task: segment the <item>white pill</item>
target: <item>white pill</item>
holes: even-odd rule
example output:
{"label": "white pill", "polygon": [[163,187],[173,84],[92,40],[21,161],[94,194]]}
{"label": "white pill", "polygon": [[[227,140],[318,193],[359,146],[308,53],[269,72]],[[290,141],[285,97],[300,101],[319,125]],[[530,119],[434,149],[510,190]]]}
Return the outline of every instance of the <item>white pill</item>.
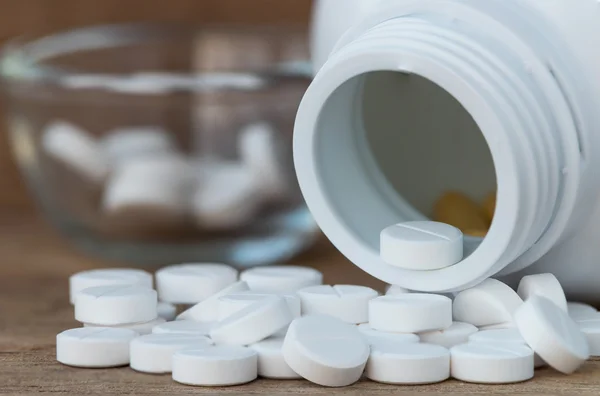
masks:
{"label": "white pill", "polygon": [[173,355],[172,374],[173,380],[183,384],[201,386],[227,386],[243,384],[257,379],[257,354],[253,349],[237,346],[214,346],[209,348],[199,349],[186,349],[178,351]]}
{"label": "white pill", "polygon": [[474,287],[466,290],[457,294],[453,303],[453,314],[455,320],[472,324],[479,327],[503,323],[512,321],[514,312],[524,302],[515,291],[504,283],[494,279],[488,279]]}
{"label": "white pill", "polygon": [[378,296],[377,292],[370,288],[362,286],[346,285],[337,285],[333,286],[325,285],[318,285],[300,289],[297,293],[301,300],[302,304],[302,315],[320,314],[324,314],[332,316],[351,324],[356,324],[368,322],[368,304],[370,300]]}
{"label": "white pill", "polygon": [[552,274],[547,273],[543,274],[529,275],[522,278],[518,286],[517,293],[524,301],[533,295],[539,295],[549,299],[566,312],[568,310],[567,306],[567,302],[564,291],[557,278]]}
{"label": "white pill", "polygon": [[575,322],[581,326],[582,325],[588,322],[595,322],[600,321],[600,313],[596,313],[594,314],[586,315],[582,315],[579,317],[571,317]]}
{"label": "white pill", "polygon": [[516,328],[516,327],[515,323],[511,321],[512,322],[506,322],[497,324],[481,326],[478,327],[480,331],[486,330],[503,329],[512,329]]}
{"label": "white pill", "polygon": [[176,315],[176,310],[177,312],[176,306],[170,303],[159,301],[157,307],[157,312],[159,317],[164,319],[168,321],[171,321],[175,319]]}
{"label": "white pill", "polygon": [[150,334],[144,336],[135,338],[130,345],[130,364],[131,368],[137,371],[149,373],[170,373],[172,370],[172,362],[173,354],[178,351],[184,349],[199,349],[206,348],[212,345],[211,341],[207,337],[201,336],[193,336],[181,334]]}
{"label": "white pill", "polygon": [[240,275],[240,279],[246,281],[252,291],[266,292],[285,293],[294,292],[305,287],[322,284],[323,278],[322,273],[312,268],[299,266],[287,265],[282,266],[267,266],[254,268],[243,271]]}
{"label": "white pill", "polygon": [[176,321],[168,322],[158,325],[153,328],[152,333],[157,334],[182,334],[200,336],[209,336],[211,329],[215,326],[215,322],[197,322],[189,320],[182,320]]}
{"label": "white pill", "polygon": [[257,123],[246,126],[240,133],[239,138],[239,152],[242,160],[247,166],[256,176],[260,184],[262,192],[269,201],[279,201],[286,198],[290,193],[290,186],[288,182],[288,178],[283,171],[284,167],[284,163],[283,158],[277,158],[282,148],[282,142],[278,140],[278,136],[275,130],[268,123]]}
{"label": "white pill", "polygon": [[453,322],[451,326],[446,329],[419,333],[418,335],[421,341],[422,342],[442,346],[448,349],[460,344],[468,342],[470,336],[478,332],[478,328],[468,323],[458,322]]}
{"label": "white pill", "polygon": [[177,316],[177,320],[192,320],[202,322],[210,322],[219,320],[219,298],[232,293],[236,293],[249,290],[249,289],[245,281],[238,281],[227,286],[221,290],[201,301]]}
{"label": "white pill", "polygon": [[[401,287],[396,285],[389,285],[386,290],[385,296],[386,295],[395,295],[400,294],[413,293],[413,291]],[[453,293],[429,293],[423,292],[421,293],[432,294],[436,294],[444,296],[449,298],[451,299],[455,298]]]}
{"label": "white pill", "polygon": [[128,324],[109,326],[98,325],[89,323],[83,323],[83,327],[102,327],[119,328],[132,330],[140,335],[144,335],[151,334],[155,326],[165,323],[167,321],[163,318],[158,318],[151,321],[138,323]]}
{"label": "white pill", "polygon": [[386,345],[390,343],[417,343],[421,340],[418,335],[410,333],[398,333],[386,332],[375,330],[367,323],[365,323],[358,325],[358,329],[366,338],[370,345]]}
{"label": "white pill", "polygon": [[192,213],[199,227],[206,229],[225,230],[248,225],[259,211],[262,201],[262,195],[257,178],[251,170],[241,165],[236,166],[222,166],[213,167],[211,171],[204,174],[191,199],[191,207]]}
{"label": "white pill", "polygon": [[498,343],[504,344],[504,343],[524,345],[526,344],[518,329],[513,328],[511,329],[502,329],[486,330],[480,331],[471,335],[468,340],[470,342],[478,342],[491,344]]}
{"label": "white pill", "polygon": [[533,351],[527,346],[515,344],[502,344],[468,343],[456,346],[451,349],[451,376],[456,379],[467,382],[494,384],[502,384],[520,382],[534,378],[534,358]]}
{"label": "white pill", "polygon": [[369,302],[369,323],[372,328],[376,330],[392,332],[413,333],[445,329],[452,325],[452,301],[445,296],[430,294],[411,293],[398,295],[377,297]]}
{"label": "white pill", "polygon": [[284,339],[282,338],[274,338],[272,337],[251,345],[250,348],[256,351],[258,355],[258,375],[262,377],[276,379],[298,379],[303,378],[291,369],[284,359],[282,350]]}
{"label": "white pill", "polygon": [[377,382],[392,384],[427,384],[440,382],[449,378],[450,372],[450,354],[447,348],[436,345],[412,343],[398,343],[390,342],[372,346],[370,355],[365,372],[367,378]]}
{"label": "white pill", "polygon": [[66,122],[58,121],[47,126],[43,134],[41,144],[45,152],[52,157],[75,171],[81,176],[93,183],[102,184],[110,172],[110,163],[101,146],[89,133],[76,126]]}
{"label": "white pill", "polygon": [[130,357],[129,352],[129,342],[138,336],[133,330],[110,328],[75,328],[59,333],[56,338],[56,351],[57,361],[70,366],[95,368],[123,366],[129,364]]}
{"label": "white pill", "polygon": [[155,290],[142,286],[114,285],[112,286],[101,286],[88,288],[81,291],[75,296],[75,319],[81,322],[107,326],[116,325],[138,323],[151,321],[157,318],[157,294]]}
{"label": "white pill", "polygon": [[370,347],[365,337],[353,326],[333,317],[322,315],[312,315],[295,319],[290,326],[283,345],[283,354],[285,361],[293,370],[304,378],[314,383],[325,386],[336,387],[347,386],[359,380],[363,372],[370,353]]}
{"label": "white pill", "polygon": [[588,342],[589,349],[590,351],[590,355],[595,357],[600,356],[600,319],[596,320],[591,320],[578,322],[579,327],[581,331],[585,336]]}
{"label": "white pill", "polygon": [[463,259],[463,234],[459,229],[447,224],[429,221],[417,221],[397,224],[386,228],[380,234],[380,253],[382,260],[391,265],[406,269],[419,270],[434,270],[452,266]]}
{"label": "white pill", "polygon": [[[512,344],[528,346],[524,339],[517,328],[509,328],[505,329],[496,329],[479,331],[469,337],[469,342],[476,342],[496,345],[501,344]],[[545,366],[545,363],[539,355],[534,354],[534,366],[536,368]]]}
{"label": "white pill", "polygon": [[591,314],[582,315],[579,317],[571,317],[575,322],[581,325],[582,324],[588,322],[593,322],[600,321],[600,312],[595,312],[597,313]]}
{"label": "white pill", "polygon": [[107,184],[103,199],[103,210],[109,215],[119,218],[130,218],[151,223],[165,224],[180,223],[188,208],[189,195],[192,184],[192,178],[191,167],[184,157],[177,156],[164,156],[160,157],[146,157],[133,159],[117,167]]}
{"label": "white pill", "polygon": [[222,290],[233,283],[237,281],[237,270],[227,265],[221,264],[183,264],[165,267],[156,272],[156,287],[161,300],[176,304],[195,304]]}
{"label": "white pill", "polygon": [[386,290],[385,296],[386,295],[393,295],[402,294],[411,293],[411,291],[400,286],[394,285],[389,285]]}
{"label": "white pill", "polygon": [[544,361],[557,370],[566,374],[574,372],[589,358],[589,349],[585,335],[580,330],[577,324],[562,310],[551,301],[541,296],[532,296],[516,311],[514,319],[521,334],[527,343]]}
{"label": "white pill", "polygon": [[152,288],[153,284],[153,278],[151,274],[145,271],[136,269],[114,268],[116,269],[97,269],[80,272],[73,275],[69,278],[70,303],[74,304],[75,295],[82,290],[90,287],[114,285],[137,285]]}
{"label": "white pill", "polygon": [[112,163],[121,163],[144,156],[159,156],[165,154],[170,154],[176,151],[175,143],[172,137],[163,128],[152,126],[147,126],[143,127],[134,127],[117,129],[108,133],[102,140],[102,144],[104,149]]}
{"label": "white pill", "polygon": [[275,334],[278,331],[289,325],[293,318],[287,305],[283,298],[275,296],[270,296],[253,303],[216,324],[210,332],[210,336],[216,344],[243,345],[247,345],[255,343]]}
{"label": "white pill", "polygon": [[222,320],[245,308],[251,304],[262,299],[268,298],[271,296],[278,296],[283,298],[288,306],[293,318],[300,317],[301,315],[301,301],[297,294],[289,293],[266,293],[250,291],[243,291],[243,292],[227,294],[219,298],[218,313],[219,311],[218,320]]}
{"label": "white pill", "polygon": [[588,318],[598,314],[598,311],[593,306],[586,304],[578,302],[568,302],[567,307],[568,313],[571,318],[576,319]]}

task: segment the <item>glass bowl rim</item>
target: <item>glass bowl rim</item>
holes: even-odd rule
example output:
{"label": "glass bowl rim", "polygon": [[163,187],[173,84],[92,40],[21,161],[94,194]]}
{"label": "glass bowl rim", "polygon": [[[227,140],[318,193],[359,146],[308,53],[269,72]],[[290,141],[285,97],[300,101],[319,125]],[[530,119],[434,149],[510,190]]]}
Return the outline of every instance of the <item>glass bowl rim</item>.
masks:
{"label": "glass bowl rim", "polygon": [[[141,22],[97,25],[77,28],[39,37],[19,36],[8,41],[0,51],[0,84],[41,84],[69,89],[78,88],[72,86],[65,86],[65,80],[90,77],[98,79],[98,83],[79,88],[110,90],[112,85],[119,84],[126,85],[136,75],[129,73],[86,73],[85,70],[56,68],[43,65],[44,60],[78,51],[86,51],[111,48],[144,43],[156,39],[187,37],[195,33],[209,32],[216,33],[220,32],[244,35],[250,34],[263,35],[293,35],[304,34],[308,40],[307,30],[300,25],[280,25],[274,24],[257,26],[241,24],[208,24],[196,25],[162,22]],[[187,91],[200,92],[222,90],[246,92],[261,91],[267,86],[271,86],[282,81],[307,80],[313,78],[311,61],[307,59],[299,59],[278,65],[273,63],[249,70],[231,70],[221,73],[217,71],[189,73],[176,73],[181,82],[170,87],[170,91]],[[221,86],[206,84],[205,77],[214,73],[225,74],[234,82]],[[85,37],[89,41],[83,45],[79,42]],[[120,93],[139,93],[134,90],[130,92],[119,90]],[[251,74],[256,79],[248,79]],[[165,72],[164,76],[174,75]],[[149,74],[160,74],[155,71]],[[31,55],[37,51],[36,57]],[[182,84],[187,81],[188,85]]]}

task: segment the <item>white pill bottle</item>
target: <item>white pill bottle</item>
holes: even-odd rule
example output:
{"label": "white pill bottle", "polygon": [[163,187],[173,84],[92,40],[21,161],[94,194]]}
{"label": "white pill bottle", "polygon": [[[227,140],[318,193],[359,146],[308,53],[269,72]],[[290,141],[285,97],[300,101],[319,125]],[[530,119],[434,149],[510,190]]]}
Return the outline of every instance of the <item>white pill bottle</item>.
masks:
{"label": "white pill bottle", "polygon": [[[439,292],[463,289],[491,276],[514,278],[525,273],[552,272],[559,278],[571,299],[600,301],[600,2],[593,0],[322,0],[316,2],[313,35],[314,60],[318,72],[299,109],[295,127],[294,156],[299,181],[308,205],[324,233],[345,256],[367,272],[387,282],[416,290]],[[465,257],[460,263],[444,269],[424,271],[402,269],[388,265],[379,259],[379,234],[382,229],[397,222],[426,219],[435,200],[446,190],[459,190],[478,200],[497,188],[497,209],[486,238],[465,238]]]}

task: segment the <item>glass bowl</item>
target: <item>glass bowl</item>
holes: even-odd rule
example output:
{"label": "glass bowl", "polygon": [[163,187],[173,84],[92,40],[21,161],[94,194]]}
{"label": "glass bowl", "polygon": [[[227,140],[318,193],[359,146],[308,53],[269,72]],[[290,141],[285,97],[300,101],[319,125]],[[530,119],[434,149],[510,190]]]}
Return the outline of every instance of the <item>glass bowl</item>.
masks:
{"label": "glass bowl", "polygon": [[306,32],[277,26],[260,28],[220,26],[198,28],[153,24],[86,28],[39,39],[15,41],[5,48],[0,61],[0,73],[11,144],[21,169],[35,197],[52,224],[76,244],[90,252],[115,260],[152,264],[192,261],[219,261],[242,267],[266,264],[287,259],[312,245],[318,230],[304,204],[293,171],[291,145],[295,113],[312,74],[307,59]]}

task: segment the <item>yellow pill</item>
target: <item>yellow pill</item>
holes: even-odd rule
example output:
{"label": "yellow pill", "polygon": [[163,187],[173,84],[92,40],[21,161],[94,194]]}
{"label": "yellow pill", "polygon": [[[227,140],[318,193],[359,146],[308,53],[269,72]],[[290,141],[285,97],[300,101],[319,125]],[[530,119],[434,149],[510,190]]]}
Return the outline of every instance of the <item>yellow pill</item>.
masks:
{"label": "yellow pill", "polygon": [[483,211],[479,205],[467,196],[461,193],[452,191],[444,194],[436,203],[434,207],[434,220],[440,222],[452,225],[460,229],[464,233],[469,230],[487,230],[490,224]]}
{"label": "yellow pill", "polygon": [[496,205],[496,192],[493,192],[488,195],[483,202],[483,208],[484,212],[488,218],[491,224],[491,222],[494,216]]}
{"label": "yellow pill", "polygon": [[469,229],[463,232],[463,233],[468,236],[474,237],[485,238],[487,234],[488,230],[486,229]]}

